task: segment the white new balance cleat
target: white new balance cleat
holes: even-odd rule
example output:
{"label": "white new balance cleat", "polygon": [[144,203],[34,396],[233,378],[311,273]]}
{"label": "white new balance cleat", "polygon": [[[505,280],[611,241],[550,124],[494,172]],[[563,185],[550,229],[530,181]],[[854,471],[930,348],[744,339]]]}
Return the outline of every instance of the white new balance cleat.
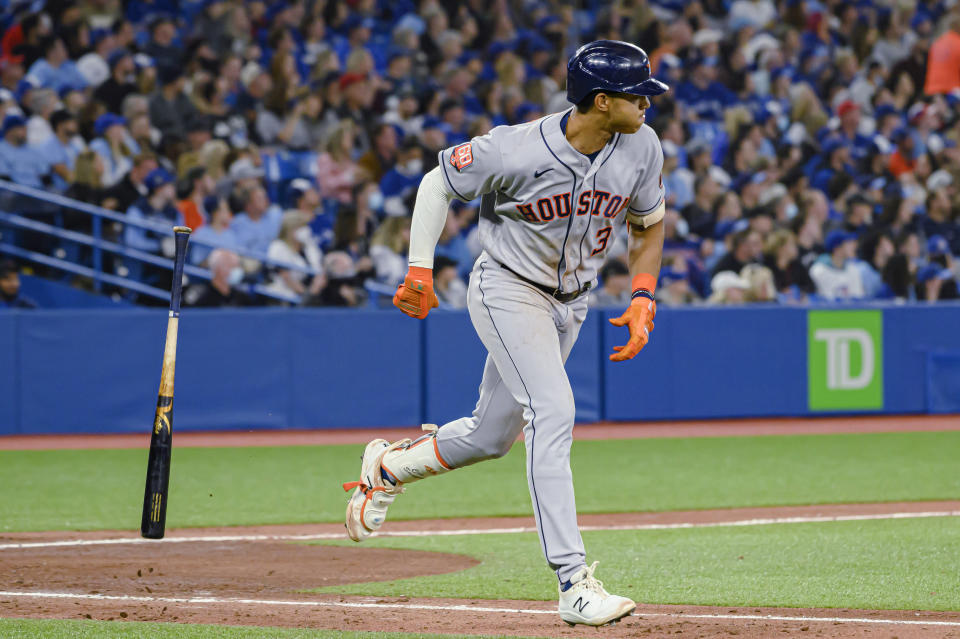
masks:
{"label": "white new balance cleat", "polygon": [[630,599],[610,594],[603,588],[603,584],[593,576],[598,562],[594,562],[591,566],[583,568],[565,584],[561,584],[559,594],[559,613],[563,621],[572,626],[576,624],[599,626],[614,623],[633,612],[637,605]]}
{"label": "white new balance cleat", "polygon": [[346,510],[345,525],[349,537],[354,541],[359,542],[368,537],[382,526],[388,508],[404,489],[399,485],[393,485],[383,479],[380,466],[383,456],[390,450],[409,444],[411,440],[404,440],[392,445],[383,439],[375,439],[367,445],[361,458],[361,473],[359,481],[344,483],[343,487],[345,491],[356,489],[348,502]]}

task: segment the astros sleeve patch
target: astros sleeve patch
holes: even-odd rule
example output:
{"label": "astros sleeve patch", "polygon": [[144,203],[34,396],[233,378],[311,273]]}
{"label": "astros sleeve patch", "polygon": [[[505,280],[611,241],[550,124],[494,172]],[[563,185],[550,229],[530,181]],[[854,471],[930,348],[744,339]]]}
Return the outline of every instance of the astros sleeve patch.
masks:
{"label": "astros sleeve patch", "polygon": [[461,171],[473,163],[473,156],[471,143],[466,143],[454,148],[451,152],[449,162],[458,172]]}

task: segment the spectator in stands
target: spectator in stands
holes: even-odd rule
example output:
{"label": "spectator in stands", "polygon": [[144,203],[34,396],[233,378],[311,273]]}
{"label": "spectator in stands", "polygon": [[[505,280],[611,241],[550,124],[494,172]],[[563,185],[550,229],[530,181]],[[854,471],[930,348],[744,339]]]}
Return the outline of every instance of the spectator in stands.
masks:
{"label": "spectator in stands", "polygon": [[0,55],[0,88],[15,92],[25,73],[22,55],[8,55]]}
{"label": "spectator in stands", "polygon": [[303,178],[297,178],[291,182],[289,189],[290,199],[293,209],[301,212],[307,216],[310,221],[309,226],[311,233],[322,253],[331,249],[334,239],[333,227],[334,223],[334,216],[322,209],[319,193],[312,182]]}
{"label": "spectator in stands", "polygon": [[85,87],[89,84],[86,79],[78,70],[75,63],[68,58],[68,51],[62,39],[57,36],[50,36],[39,44],[44,57],[32,64],[25,78],[35,86],[50,88],[56,91],[69,87]]}
{"label": "spectator in stands", "polygon": [[182,63],[182,49],[176,45],[175,41],[177,33],[175,24],[169,17],[161,15],[153,20],[149,26],[150,40],[144,48],[144,52],[153,59],[158,68],[179,69]]}
{"label": "spectator in stands", "polygon": [[398,136],[395,128],[392,124],[381,123],[374,129],[371,148],[357,161],[357,166],[363,177],[379,183],[387,171],[394,167],[398,150]]}
{"label": "spectator in stands", "polygon": [[131,79],[135,71],[134,59],[126,49],[116,49],[110,53],[107,59],[110,69],[110,75],[108,79],[97,87],[94,93],[94,98],[104,104],[109,112],[119,113],[127,96],[137,93],[137,86]]}
{"label": "spectator in stands", "polygon": [[[358,123],[370,122],[371,116],[369,109],[374,96],[370,81],[364,73],[349,72],[340,77],[339,84],[340,91],[343,97],[343,101],[338,110],[338,114],[341,119],[346,119]],[[362,153],[370,147],[370,142],[365,131],[361,128],[357,132],[354,141],[356,150]]]}
{"label": "spectator in stands", "polygon": [[863,298],[865,293],[861,273],[854,261],[856,250],[857,235],[841,230],[830,232],[825,241],[826,253],[810,267],[810,276],[816,286],[817,294],[824,299],[832,301],[845,301]]}
{"label": "spectator in stands", "polygon": [[[103,164],[98,155],[90,149],[84,149],[77,154],[71,173],[71,185],[65,193],[67,197],[91,204],[104,206],[105,191],[102,187]],[[117,209],[116,199],[111,198],[112,206],[105,206],[105,208]],[[83,215],[84,220],[89,220],[89,216]]]}
{"label": "spectator in stands", "polygon": [[350,255],[342,251],[333,251],[325,256],[323,262],[324,274],[327,282],[318,295],[309,296],[304,300],[304,304],[343,307],[354,307],[363,305],[366,300],[366,294],[362,287],[362,282],[368,273],[359,272],[356,265]]}
{"label": "spectator in stands", "polygon": [[799,301],[816,290],[808,272],[799,259],[799,252],[795,235],[789,230],[782,229],[774,232],[769,238],[764,250],[764,264],[770,269],[773,276],[775,290],[789,300]]}
{"label": "spectator in stands", "polygon": [[712,206],[720,192],[720,188],[710,175],[705,174],[696,177],[694,183],[694,200],[680,211],[687,222],[691,233],[699,237],[712,237],[713,235],[715,221],[712,214]]}
{"label": "spectator in stands", "polygon": [[270,259],[276,262],[289,264],[318,271],[317,275],[310,275],[300,270],[285,269],[277,266],[272,266],[275,272],[267,288],[276,293],[287,296],[318,295],[326,283],[322,273],[322,256],[316,245],[310,238],[308,223],[310,218],[298,211],[289,211],[283,215],[278,237],[270,243],[267,255]]}
{"label": "spectator in stands", "polygon": [[927,243],[927,250],[928,264],[949,270],[953,275],[939,287],[938,300],[952,300],[960,298],[960,292],[956,278],[956,265],[947,240],[943,236],[935,235],[928,238]]}
{"label": "spectator in stands", "polygon": [[38,305],[31,299],[23,295],[20,290],[21,284],[18,270],[15,264],[11,261],[0,262],[0,310],[11,309],[35,309]]}
{"label": "spectator in stands", "polygon": [[[174,207],[175,197],[175,177],[164,168],[156,168],[147,175],[144,184],[147,189],[147,195],[136,202],[127,210],[127,219],[137,221],[146,221],[164,225],[167,229],[181,222],[179,211]],[[128,224],[125,228],[124,241],[130,247],[155,254],[168,253],[167,257],[172,257],[172,253],[161,241],[169,236],[169,231],[165,232],[149,230]]]}
{"label": "spectator in stands", "polygon": [[696,303],[700,301],[699,297],[690,285],[689,272],[686,262],[681,256],[669,261],[661,270],[659,279],[660,283],[656,292],[657,304],[669,306],[678,306]]}
{"label": "spectator in stands", "polygon": [[4,117],[0,133],[3,138],[0,142],[0,177],[22,185],[37,188],[41,188],[50,181],[50,166],[39,149],[26,145],[26,119],[21,115],[9,113]]}
{"label": "spectator in stands", "polygon": [[[121,180],[110,188],[106,195],[116,200],[116,206],[117,210],[125,211],[139,199],[147,195],[148,191],[145,181],[147,175],[159,166],[156,156],[150,152],[145,152],[132,157],[132,167]],[[103,163],[102,157],[98,154],[101,164]],[[103,178],[100,183],[103,185]]]}
{"label": "spectator in stands", "polygon": [[319,155],[317,162],[317,178],[319,183],[321,196],[325,199],[334,199],[343,204],[351,203],[352,188],[357,179],[358,169],[356,164],[352,159],[352,151],[354,146],[355,126],[351,120],[342,120],[332,133],[326,145],[325,152]]}
{"label": "spectator in stands", "polygon": [[745,298],[747,302],[771,302],[776,300],[777,293],[772,272],[769,268],[761,264],[751,263],[744,266],[739,276],[748,283],[749,287],[746,293]]}
{"label": "spectator in stands", "polygon": [[109,79],[110,75],[110,68],[108,62],[109,55],[116,47],[116,39],[108,28],[91,29],[90,36],[90,49],[77,60],[77,68],[87,81],[89,86],[97,87]]}
{"label": "spectator in stands", "polygon": [[600,277],[601,285],[599,289],[591,293],[588,301],[591,306],[600,307],[616,307],[629,304],[632,290],[629,271],[625,264],[618,260],[610,260],[601,270]]}
{"label": "spectator in stands", "polygon": [[248,306],[251,302],[249,295],[240,288],[244,278],[244,273],[239,256],[228,250],[219,248],[214,250],[209,254],[208,265],[211,271],[211,280],[207,283],[192,287],[185,292],[184,301],[189,306],[214,308]]}
{"label": "spectator in stands", "polygon": [[955,276],[951,270],[941,267],[940,265],[931,263],[925,266],[918,271],[917,278],[917,299],[929,302],[935,302],[945,298],[942,295],[943,289],[948,285],[952,284],[955,291],[956,283]]}
{"label": "spectator in stands", "polygon": [[960,14],[955,11],[949,20],[949,28],[933,42],[928,54],[926,80],[924,90],[927,95],[942,94],[947,94],[960,88]]}
{"label": "spectator in stands", "polygon": [[28,104],[31,115],[28,119],[27,126],[27,144],[36,147],[40,146],[48,140],[54,134],[49,120],[53,113],[57,110],[59,102],[57,93],[51,89],[35,89],[29,92]]}
{"label": "spectator in stands", "polygon": [[714,275],[711,281],[711,288],[712,292],[706,303],[712,305],[726,305],[741,304],[745,303],[747,293],[750,288],[750,283],[733,271],[720,271]]}
{"label": "spectator in stands", "polygon": [[883,231],[871,231],[866,233],[861,238],[859,252],[861,259],[856,262],[861,271],[861,277],[864,289],[864,298],[869,299],[879,299],[889,297],[890,293],[883,280],[883,274],[887,263],[895,253],[895,247],[889,234]]}
{"label": "spectator in stands", "polygon": [[462,232],[463,228],[469,221],[472,214],[470,209],[462,209],[462,204],[457,202],[447,216],[444,227],[436,247],[436,255],[443,255],[461,264],[461,274],[467,276],[472,268],[474,258]]}
{"label": "spectator in stands", "polygon": [[747,263],[760,261],[762,257],[762,243],[761,234],[754,230],[745,229],[730,236],[729,242],[730,246],[729,250],[719,261],[713,269],[714,274],[724,271],[731,271],[738,274]]}
{"label": "spectator in stands", "polygon": [[186,225],[195,231],[204,225],[209,219],[209,212],[204,208],[206,198],[214,194],[215,184],[204,167],[200,166],[189,169],[182,181],[183,196],[177,204]]}
{"label": "spectator in stands", "polygon": [[157,73],[158,90],[150,97],[149,110],[151,123],[166,136],[174,135],[183,138],[186,133],[186,124],[197,115],[196,110],[189,98],[183,91],[185,79],[180,68],[171,66],[158,66]]}
{"label": "spectator in stands", "polygon": [[433,274],[436,293],[440,302],[453,309],[462,309],[467,307],[467,285],[459,275],[457,262],[445,256],[437,256],[434,261]]}
{"label": "spectator in stands", "polygon": [[209,212],[209,223],[203,225],[192,233],[190,243],[191,247],[190,260],[192,264],[204,264],[212,250],[209,245],[226,249],[232,252],[242,250],[236,235],[232,227],[233,215],[227,200],[212,195],[207,197],[203,203],[204,209]]}
{"label": "spectator in stands", "polygon": [[926,198],[926,208],[927,214],[922,223],[922,229],[925,235],[929,238],[936,236],[942,237],[953,252],[960,252],[960,227],[953,210],[953,206],[946,189],[937,189],[929,192]]}
{"label": "spectator in stands", "polygon": [[85,149],[82,139],[78,137],[79,130],[77,122],[73,115],[68,111],[61,109],[52,114],[50,121],[54,133],[38,150],[52,169],[53,185],[58,191],[65,191],[74,180],[73,172],[76,162],[77,155]]}
{"label": "spectator in stands", "polygon": [[400,283],[404,278],[407,269],[406,258],[410,234],[410,217],[387,217],[376,230],[371,240],[370,256],[374,264],[377,280],[383,283],[393,285]]}
{"label": "spectator in stands", "polygon": [[679,148],[676,143],[669,140],[663,140],[661,144],[664,156],[663,175],[667,206],[682,210],[692,202],[694,197],[694,174],[687,168],[679,165]]}
{"label": "spectator in stands", "polygon": [[240,199],[244,206],[243,211],[235,217],[231,225],[241,249],[245,251],[265,254],[273,241],[278,238],[283,218],[283,213],[279,206],[271,203],[264,188],[259,183],[246,188],[240,195]]}
{"label": "spectator in stands", "polygon": [[105,168],[103,180],[104,186],[108,188],[118,184],[133,167],[132,158],[137,154],[138,149],[131,147],[131,140],[127,131],[125,118],[113,113],[107,113],[98,117],[94,126],[95,132],[98,137],[90,143],[90,148],[100,156]]}
{"label": "spectator in stands", "polygon": [[409,202],[415,197],[417,187],[424,174],[423,169],[423,150],[415,138],[405,140],[397,155],[397,161],[393,168],[386,172],[380,182],[379,187],[384,199],[383,211],[388,215],[406,215],[413,209]]}

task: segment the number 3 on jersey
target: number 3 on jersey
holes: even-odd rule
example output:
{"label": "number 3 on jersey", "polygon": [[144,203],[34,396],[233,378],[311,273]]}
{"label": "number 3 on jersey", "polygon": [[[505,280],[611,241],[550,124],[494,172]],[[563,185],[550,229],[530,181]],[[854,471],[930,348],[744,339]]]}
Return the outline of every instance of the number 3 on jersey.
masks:
{"label": "number 3 on jersey", "polygon": [[597,247],[592,251],[591,256],[594,256],[602,252],[606,249],[609,237],[612,231],[612,227],[608,226],[600,229],[596,235],[597,243]]}

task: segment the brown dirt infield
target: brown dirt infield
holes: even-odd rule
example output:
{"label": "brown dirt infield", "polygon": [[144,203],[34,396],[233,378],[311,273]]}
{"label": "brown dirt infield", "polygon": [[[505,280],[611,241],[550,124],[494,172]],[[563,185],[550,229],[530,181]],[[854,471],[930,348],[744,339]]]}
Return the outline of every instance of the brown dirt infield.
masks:
{"label": "brown dirt infield", "polygon": [[[368,548],[361,545],[348,547],[309,546],[275,539],[254,540],[159,542],[59,547],[0,548],[0,590],[8,593],[65,592],[73,597],[39,598],[0,594],[0,617],[96,619],[437,633],[572,637],[634,637],[641,636],[724,637],[820,636],[825,637],[960,637],[960,613],[802,609],[784,609],[641,605],[636,613],[611,629],[569,628],[554,614],[537,614],[555,609],[555,602],[532,602],[353,597],[299,593],[297,589],[450,572],[468,568],[477,562],[462,556]],[[864,516],[904,512],[960,511],[960,501],[886,504],[866,504],[581,516],[582,526],[599,526],[726,522],[760,518]],[[170,538],[221,535],[292,535],[342,533],[341,525],[324,525],[170,530]],[[475,529],[532,526],[530,518],[390,522],[389,531]],[[135,533],[118,531],[78,533],[21,533],[0,535],[0,545],[58,540],[135,538]],[[842,619],[873,619],[955,623],[951,626],[855,622]],[[756,619],[764,614],[792,619]],[[103,596],[135,599],[94,599]]]}

